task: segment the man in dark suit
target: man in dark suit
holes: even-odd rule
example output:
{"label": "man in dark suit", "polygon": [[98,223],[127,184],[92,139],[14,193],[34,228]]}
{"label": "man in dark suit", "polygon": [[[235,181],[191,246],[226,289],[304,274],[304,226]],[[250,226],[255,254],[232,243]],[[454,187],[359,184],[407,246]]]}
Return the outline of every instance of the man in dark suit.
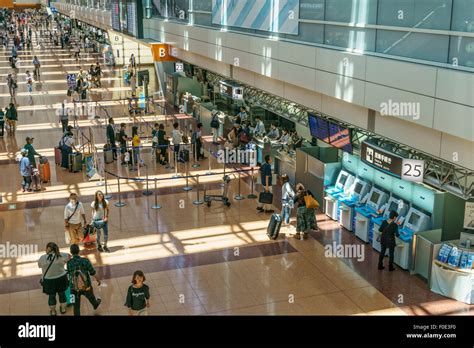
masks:
{"label": "man in dark suit", "polygon": [[109,142],[113,151],[113,156],[115,161],[117,158],[117,150],[115,136],[116,138],[114,126],[114,121],[112,117],[110,117],[108,121],[108,124],[106,132],[108,142]]}
{"label": "man in dark suit", "polygon": [[379,256],[378,269],[383,270],[384,269],[383,262],[387,247],[389,250],[389,271],[394,271],[395,269],[393,266],[394,254],[394,250],[396,246],[396,241],[395,237],[399,237],[398,226],[395,221],[399,214],[395,211],[391,211],[388,220],[383,221],[379,229],[379,232],[382,232],[381,237],[381,252]]}

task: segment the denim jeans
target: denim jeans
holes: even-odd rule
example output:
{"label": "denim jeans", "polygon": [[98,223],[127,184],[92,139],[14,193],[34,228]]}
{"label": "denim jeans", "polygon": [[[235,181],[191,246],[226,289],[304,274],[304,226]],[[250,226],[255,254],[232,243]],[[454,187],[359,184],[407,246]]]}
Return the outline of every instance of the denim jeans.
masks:
{"label": "denim jeans", "polygon": [[101,220],[99,221],[93,221],[93,225],[96,229],[97,235],[97,244],[101,246],[101,242],[102,232],[103,230],[103,235],[104,245],[106,245],[108,240],[108,223],[105,221]]}
{"label": "denim jeans", "polygon": [[287,224],[291,223],[290,222],[291,210],[291,208],[287,203],[283,202],[282,211],[282,221],[283,221]]}
{"label": "denim jeans", "polygon": [[30,188],[31,184],[31,177],[29,176],[23,176],[23,180],[21,185],[24,190],[25,188],[25,190]]}

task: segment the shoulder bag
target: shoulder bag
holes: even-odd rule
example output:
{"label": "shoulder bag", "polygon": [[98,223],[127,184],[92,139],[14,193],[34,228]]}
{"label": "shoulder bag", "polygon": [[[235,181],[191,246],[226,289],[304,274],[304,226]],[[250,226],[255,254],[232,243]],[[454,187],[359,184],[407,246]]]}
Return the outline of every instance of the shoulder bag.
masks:
{"label": "shoulder bag", "polygon": [[49,270],[56,257],[56,255],[54,255],[52,259],[45,272],[41,278],[39,282],[42,287],[44,283],[44,278]]}

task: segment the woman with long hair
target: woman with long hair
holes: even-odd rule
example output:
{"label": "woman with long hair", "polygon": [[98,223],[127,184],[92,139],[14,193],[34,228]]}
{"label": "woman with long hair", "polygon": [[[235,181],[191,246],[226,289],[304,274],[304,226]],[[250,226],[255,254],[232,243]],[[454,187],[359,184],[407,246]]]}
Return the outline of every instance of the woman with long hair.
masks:
{"label": "woman with long hair", "polygon": [[309,195],[314,198],[314,196],[310,191],[305,188],[303,184],[299,183],[296,187],[296,194],[294,198],[295,203],[298,206],[297,211],[297,227],[296,231],[295,238],[300,239],[302,232],[304,237],[302,238],[307,239],[310,230],[317,230],[316,209],[307,206],[305,199],[305,196]]}
{"label": "woman with long hair", "polygon": [[[107,246],[108,238],[108,228],[109,206],[109,202],[105,198],[103,192],[99,190],[95,194],[95,200],[91,203],[92,213],[92,225],[96,228],[97,232],[97,248],[99,252],[110,252]],[[101,233],[103,230],[103,246],[101,243]]]}
{"label": "woman with long hair", "polygon": [[40,282],[43,288],[43,292],[49,296],[48,300],[48,304],[50,307],[50,315],[54,316],[57,315],[56,306],[57,304],[56,295],[59,295],[60,309],[61,314],[65,314],[66,310],[67,300],[65,291],[68,289],[68,282],[67,273],[65,269],[65,265],[70,258],[70,255],[66,253],[61,253],[57,244],[53,242],[49,242],[46,246],[46,253],[39,258],[38,265],[42,270],[42,277]]}

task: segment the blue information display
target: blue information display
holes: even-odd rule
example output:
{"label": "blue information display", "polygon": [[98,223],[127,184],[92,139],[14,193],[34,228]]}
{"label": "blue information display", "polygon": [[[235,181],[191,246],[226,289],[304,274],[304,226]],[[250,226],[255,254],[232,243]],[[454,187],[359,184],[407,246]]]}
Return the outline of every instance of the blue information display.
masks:
{"label": "blue information display", "polygon": [[313,114],[308,114],[308,119],[310,130],[311,136],[312,136],[323,141],[327,143],[329,143],[329,128],[328,121],[324,119]]}
{"label": "blue information display", "polygon": [[347,152],[352,153],[353,148],[352,147],[351,137],[351,133],[349,129],[345,127],[339,125],[335,123],[329,122],[329,143],[334,146]]}

